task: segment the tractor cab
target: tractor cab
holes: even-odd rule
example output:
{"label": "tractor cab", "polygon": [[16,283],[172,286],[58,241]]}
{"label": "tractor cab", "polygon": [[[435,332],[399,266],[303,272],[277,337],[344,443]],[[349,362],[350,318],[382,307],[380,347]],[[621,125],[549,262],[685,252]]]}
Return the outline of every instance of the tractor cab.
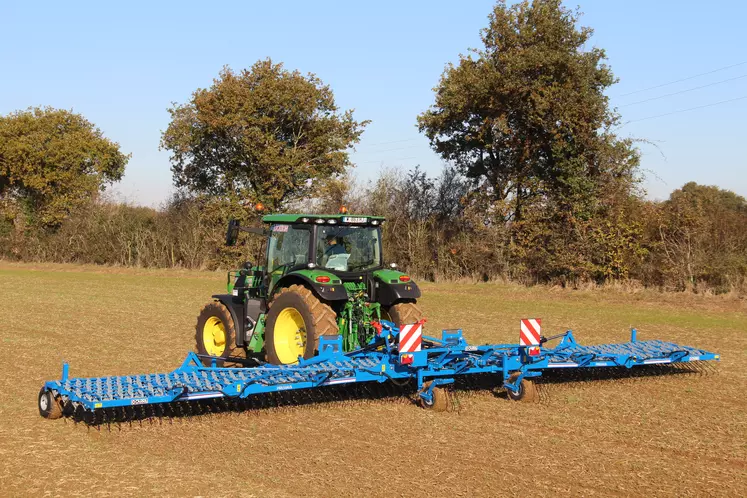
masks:
{"label": "tractor cab", "polygon": [[360,280],[361,274],[383,268],[381,237],[381,224],[384,218],[356,216],[335,216],[267,215],[262,220],[270,226],[266,253],[268,281],[268,295],[272,295],[281,279],[290,273],[306,270],[314,275],[316,283],[330,283],[334,280],[345,281]]}

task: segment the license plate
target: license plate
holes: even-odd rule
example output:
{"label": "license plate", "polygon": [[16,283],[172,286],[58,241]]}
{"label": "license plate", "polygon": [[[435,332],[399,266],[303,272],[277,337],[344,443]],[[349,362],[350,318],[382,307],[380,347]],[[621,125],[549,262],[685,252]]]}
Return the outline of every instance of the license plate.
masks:
{"label": "license plate", "polygon": [[343,222],[346,223],[365,223],[367,222],[367,218],[363,217],[343,217]]}

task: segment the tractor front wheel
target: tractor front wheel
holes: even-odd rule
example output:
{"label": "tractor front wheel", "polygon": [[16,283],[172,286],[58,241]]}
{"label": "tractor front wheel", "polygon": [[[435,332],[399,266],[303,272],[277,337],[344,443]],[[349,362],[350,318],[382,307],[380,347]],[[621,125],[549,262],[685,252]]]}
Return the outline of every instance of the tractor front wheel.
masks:
{"label": "tractor front wheel", "polygon": [[381,318],[392,322],[399,327],[403,325],[415,323],[423,318],[423,312],[416,302],[401,302],[388,307],[381,307]]}
{"label": "tractor front wheel", "polygon": [[338,329],[335,312],[329,305],[321,301],[313,294],[311,290],[301,285],[293,285],[281,290],[273,299],[266,319],[265,336],[265,348],[267,361],[272,364],[279,365],[297,363],[299,355],[305,359],[313,357],[318,349],[319,337],[323,335],[338,336]]}
{"label": "tractor front wheel", "polygon": [[[195,341],[195,347],[198,354],[207,355],[220,358],[237,357],[246,359],[246,351],[242,348],[236,346],[236,326],[229,310],[221,302],[213,301],[203,307],[197,319]],[[211,360],[202,358],[202,363],[207,366],[211,365]],[[224,361],[219,361],[218,366],[224,365]]]}

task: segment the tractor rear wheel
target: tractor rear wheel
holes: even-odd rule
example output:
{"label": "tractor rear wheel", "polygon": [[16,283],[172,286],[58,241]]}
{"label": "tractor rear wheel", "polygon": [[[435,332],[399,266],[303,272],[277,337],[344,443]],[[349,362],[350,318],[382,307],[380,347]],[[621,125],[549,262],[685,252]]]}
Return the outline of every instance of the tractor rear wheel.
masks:
{"label": "tractor rear wheel", "polygon": [[381,307],[381,318],[392,322],[399,327],[402,325],[411,324],[416,322],[423,318],[423,312],[416,302],[401,302],[388,307]]}
{"label": "tractor rear wheel", "polygon": [[318,350],[319,337],[323,335],[338,336],[338,330],[336,314],[330,306],[317,298],[310,289],[301,285],[292,285],[279,291],[273,299],[267,317],[265,331],[265,347],[267,362],[278,365],[297,363],[299,355],[305,359],[313,357]]}
{"label": "tractor rear wheel", "polygon": [[[203,307],[197,319],[195,341],[197,354],[208,355],[221,358],[235,357],[246,358],[246,349],[236,346],[236,326],[229,310],[221,302],[213,301]],[[211,363],[211,359],[202,359],[202,363],[208,367]],[[223,361],[218,361],[219,366],[225,365]],[[232,366],[231,362],[226,362],[225,366]]]}

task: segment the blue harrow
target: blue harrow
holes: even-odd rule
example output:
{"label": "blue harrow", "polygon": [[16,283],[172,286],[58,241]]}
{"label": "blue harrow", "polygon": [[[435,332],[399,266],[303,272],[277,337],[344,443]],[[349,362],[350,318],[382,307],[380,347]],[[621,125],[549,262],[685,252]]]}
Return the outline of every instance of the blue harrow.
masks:
{"label": "blue harrow", "polygon": [[[355,386],[387,385],[410,386],[422,406],[439,411],[449,409],[452,398],[445,386],[477,374],[490,374],[494,387],[504,387],[509,398],[515,400],[536,400],[537,392],[532,379],[557,369],[583,371],[617,368],[622,369],[658,365],[683,365],[719,359],[719,354],[658,340],[638,341],[633,328],[630,342],[589,346],[579,345],[570,330],[558,336],[541,338],[538,345],[524,345],[524,336],[520,344],[468,345],[461,330],[444,330],[440,339],[421,335],[414,350],[411,335],[405,348],[401,332],[393,323],[382,321],[378,338],[366,348],[347,353],[342,352],[342,337],[320,337],[319,356],[306,360],[299,358],[298,364],[281,366],[262,364],[248,368],[218,367],[218,358],[202,357],[190,352],[180,367],[169,373],[82,378],[70,378],[68,365],[64,363],[60,380],[46,382],[39,393],[39,409],[42,416],[49,418],[68,416],[93,424],[97,424],[161,416],[175,416],[241,407],[265,396],[274,396],[287,392],[313,392],[340,385]],[[555,347],[545,347],[548,340],[561,339]],[[420,334],[421,322],[416,325]]]}

